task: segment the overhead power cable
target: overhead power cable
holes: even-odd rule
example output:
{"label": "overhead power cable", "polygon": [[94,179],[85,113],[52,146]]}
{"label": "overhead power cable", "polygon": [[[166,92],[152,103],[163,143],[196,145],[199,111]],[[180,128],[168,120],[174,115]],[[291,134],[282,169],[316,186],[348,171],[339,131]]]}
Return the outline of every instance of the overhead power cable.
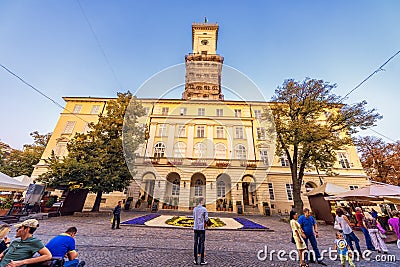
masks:
{"label": "overhead power cable", "polygon": [[31,88],[38,93],[49,100],[57,106],[62,109],[70,113],[81,120],[86,122],[89,123],[89,122],[84,119],[66,108],[65,108],[60,104],[56,101],[52,99],[52,98],[48,96],[40,90],[35,87],[26,81],[18,75],[0,63],[0,66],[9,73],[15,77],[19,80],[26,85]]}
{"label": "overhead power cable", "polygon": [[384,70],[383,67],[391,60],[400,53],[400,50],[391,57],[383,64],[376,70],[372,73],[366,78],[361,82],[354,88],[341,99],[340,102],[345,99],[346,99],[348,95],[349,95],[357,89],[364,83],[374,75],[379,72]]}
{"label": "overhead power cable", "polygon": [[77,2],[82,13],[90,29],[99,48],[106,62],[106,63],[110,69],[115,80],[119,86],[121,91],[122,89],[123,91],[123,87],[116,74],[102,46],[99,39],[96,34],[93,27],[90,22],[88,17],[85,12],[79,0],[77,0]]}

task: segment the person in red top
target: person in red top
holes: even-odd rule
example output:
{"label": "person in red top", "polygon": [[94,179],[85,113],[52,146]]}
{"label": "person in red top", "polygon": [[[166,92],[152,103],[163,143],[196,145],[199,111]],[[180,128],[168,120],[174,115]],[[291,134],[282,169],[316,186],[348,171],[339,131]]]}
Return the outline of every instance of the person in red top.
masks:
{"label": "person in red top", "polygon": [[362,212],[362,210],[360,207],[356,207],[355,209],[356,211],[355,215],[357,222],[357,224],[360,228],[364,235],[366,241],[366,245],[368,250],[375,251],[375,248],[372,243],[371,238],[369,234],[368,229],[365,228],[363,223],[364,215]]}

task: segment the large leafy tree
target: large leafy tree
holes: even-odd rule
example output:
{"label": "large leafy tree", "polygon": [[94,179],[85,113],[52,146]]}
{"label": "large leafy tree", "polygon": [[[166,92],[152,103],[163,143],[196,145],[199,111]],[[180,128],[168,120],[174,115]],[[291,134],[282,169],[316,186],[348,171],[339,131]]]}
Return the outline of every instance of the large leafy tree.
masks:
{"label": "large leafy tree", "polygon": [[380,138],[368,136],[363,137],[355,138],[355,144],[357,145],[357,149],[360,154],[361,164],[362,162],[363,167],[367,173],[375,181],[387,183],[396,185],[400,185],[400,141],[393,143],[386,143]]}
{"label": "large leafy tree", "polygon": [[293,194],[294,206],[297,212],[302,213],[303,207],[303,202],[301,198],[301,187],[306,168],[315,168],[318,172],[322,170],[330,173],[336,158],[335,151],[348,145],[353,145],[350,135],[361,129],[365,129],[374,125],[377,119],[382,118],[373,110],[365,110],[366,101],[350,105],[340,103],[341,98],[330,92],[337,86],[320,80],[307,78],[303,81],[299,82],[292,79],[285,80],[282,86],[277,88],[272,99],[272,114],[275,125],[277,147],[276,152],[278,156],[286,156],[289,162],[293,187]]}
{"label": "large leafy tree", "polygon": [[30,134],[34,140],[33,144],[25,144],[23,150],[12,150],[10,154],[1,156],[0,171],[12,177],[23,175],[30,176],[34,168],[34,166],[40,159],[51,135],[51,132],[43,135],[37,131],[30,133]]}
{"label": "large leafy tree", "polygon": [[[123,191],[128,187],[132,180],[132,176],[126,164],[122,139],[124,132],[129,132],[129,149],[125,148],[125,154],[127,150],[135,151],[140,143],[144,141],[144,127],[138,124],[138,117],[144,116],[144,109],[141,104],[136,98],[132,98],[131,92],[117,94],[117,99],[109,101],[106,108],[106,115],[101,115],[97,124],[90,123],[91,131],[85,134],[76,134],[67,145],[68,152],[68,156],[61,160],[58,159],[53,156],[49,161],[49,171],[39,178],[50,186],[57,187],[67,187],[73,184],[81,185],[81,187],[89,189],[91,192],[96,193],[96,199],[91,211],[99,211],[102,194],[114,191]],[[126,158],[133,162],[134,153],[132,152]],[[129,112],[129,116],[125,116],[127,109]]]}

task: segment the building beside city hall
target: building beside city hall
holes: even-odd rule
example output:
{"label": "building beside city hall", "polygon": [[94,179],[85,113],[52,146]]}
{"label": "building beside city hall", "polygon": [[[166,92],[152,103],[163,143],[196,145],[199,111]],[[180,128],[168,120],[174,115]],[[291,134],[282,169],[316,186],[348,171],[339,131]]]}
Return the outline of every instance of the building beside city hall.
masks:
{"label": "building beside city hall", "polygon": [[[217,54],[218,24],[210,23],[193,23],[192,28],[192,52],[185,56],[186,71],[185,86],[181,99],[140,99],[146,111],[146,115],[140,119],[148,127],[148,139],[138,148],[135,167],[137,172],[131,185],[125,192],[115,192],[103,195],[102,207],[114,207],[117,200],[132,197],[134,203],[141,198],[146,202],[158,199],[160,209],[176,208],[180,210],[187,210],[196,205],[196,200],[200,197],[204,197],[209,211],[223,210],[237,212],[237,204],[241,204],[245,213],[263,213],[263,203],[267,203],[274,213],[289,211],[293,203],[292,182],[288,159],[283,155],[277,157],[273,135],[269,134],[273,128],[273,122],[266,120],[263,115],[273,103],[262,101],[238,101],[224,99],[221,83],[222,69],[224,58]],[[45,159],[51,156],[52,151],[59,157],[67,156],[66,145],[75,134],[89,131],[88,122],[97,122],[99,115],[104,112],[109,98],[79,97],[64,97],[66,104],[40,161],[35,167],[32,177],[36,178],[47,170]],[[328,176],[311,169],[305,173],[302,188],[303,194],[326,181],[348,189],[353,189],[368,184],[368,180],[363,170],[354,145],[337,152],[338,158],[334,166],[335,176]],[[84,206],[91,206],[96,196],[90,194]],[[303,196],[304,205],[309,206],[307,197]]]}

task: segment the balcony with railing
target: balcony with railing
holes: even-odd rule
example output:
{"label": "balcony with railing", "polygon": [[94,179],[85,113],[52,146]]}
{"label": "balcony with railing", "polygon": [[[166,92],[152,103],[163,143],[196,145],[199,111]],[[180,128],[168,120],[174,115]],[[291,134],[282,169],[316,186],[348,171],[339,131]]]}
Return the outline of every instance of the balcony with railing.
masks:
{"label": "balcony with railing", "polygon": [[202,158],[177,158],[155,157],[136,157],[136,164],[141,165],[166,166],[174,166],[178,167],[182,166],[187,167],[202,167],[225,168],[245,168],[249,169],[262,168],[266,168],[268,167],[263,160],[254,160],[232,159],[224,159]]}

